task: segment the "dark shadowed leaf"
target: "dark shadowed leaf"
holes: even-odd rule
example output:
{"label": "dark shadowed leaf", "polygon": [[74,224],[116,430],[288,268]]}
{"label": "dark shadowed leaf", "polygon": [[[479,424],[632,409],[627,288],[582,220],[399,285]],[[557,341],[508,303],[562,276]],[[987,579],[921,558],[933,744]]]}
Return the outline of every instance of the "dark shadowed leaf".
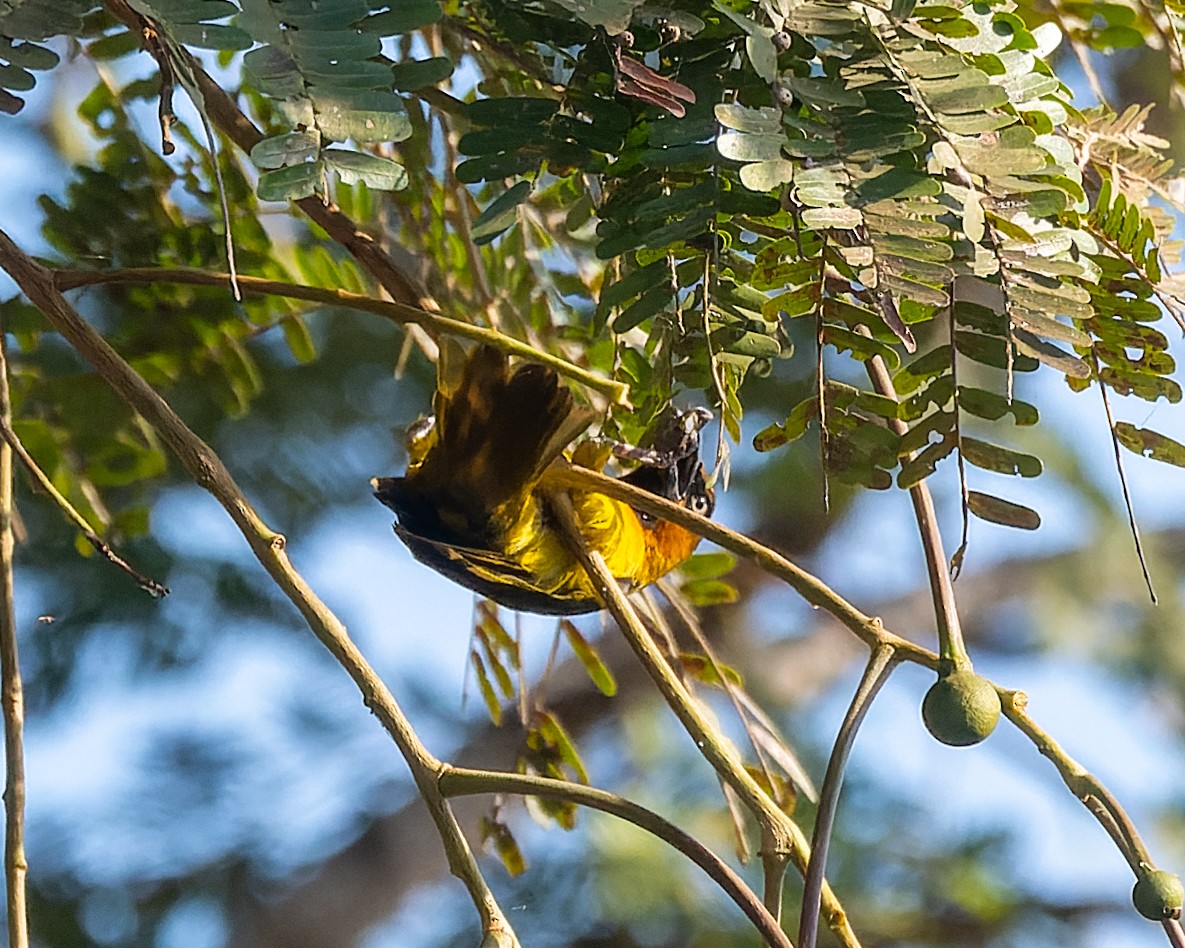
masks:
{"label": "dark shadowed leaf", "polygon": [[1007,526],[1028,530],[1035,530],[1041,525],[1040,516],[1035,510],[994,496],[975,491],[968,491],[968,507],[973,514],[981,519]]}

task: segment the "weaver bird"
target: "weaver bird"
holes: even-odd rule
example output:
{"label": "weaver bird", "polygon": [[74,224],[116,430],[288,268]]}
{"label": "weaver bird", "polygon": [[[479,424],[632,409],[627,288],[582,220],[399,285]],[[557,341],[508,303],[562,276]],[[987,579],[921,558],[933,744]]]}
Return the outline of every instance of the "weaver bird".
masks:
{"label": "weaver bird", "polygon": [[[551,464],[564,463],[563,452],[591,423],[593,412],[575,405],[571,392],[550,368],[528,362],[511,368],[505,355],[494,348],[481,345],[459,363],[442,348],[433,418],[422,419],[408,431],[409,464],[405,476],[372,479],[376,497],[397,514],[396,533],[417,559],[458,583],[512,609],[545,614],[578,614],[601,608],[593,586],[561,532],[538,481]],[[690,556],[700,537],[598,492],[570,491],[575,516],[585,543],[603,556],[610,572],[636,590],[659,579]],[[655,426],[644,448],[627,448],[618,452],[641,463],[622,480],[709,516],[714,508],[714,492],[708,487],[699,457],[699,431],[711,416],[704,408],[681,413],[671,411]]]}

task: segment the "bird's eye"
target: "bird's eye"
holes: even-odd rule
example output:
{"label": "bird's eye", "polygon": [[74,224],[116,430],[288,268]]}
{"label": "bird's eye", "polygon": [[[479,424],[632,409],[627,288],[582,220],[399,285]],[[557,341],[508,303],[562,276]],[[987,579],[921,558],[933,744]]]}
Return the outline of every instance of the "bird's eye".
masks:
{"label": "bird's eye", "polygon": [[701,515],[706,515],[710,512],[711,505],[708,497],[701,494],[696,494],[691,499],[691,509],[695,512]]}

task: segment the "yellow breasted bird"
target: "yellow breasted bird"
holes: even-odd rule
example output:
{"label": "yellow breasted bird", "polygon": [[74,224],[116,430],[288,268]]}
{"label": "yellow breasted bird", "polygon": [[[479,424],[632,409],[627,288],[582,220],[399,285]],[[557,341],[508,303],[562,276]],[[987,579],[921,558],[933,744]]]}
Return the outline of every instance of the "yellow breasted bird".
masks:
{"label": "yellow breasted bird", "polygon": [[[408,433],[409,464],[404,477],[374,478],[375,496],[397,514],[396,533],[417,559],[458,583],[513,609],[546,614],[578,614],[600,608],[588,577],[570,551],[538,486],[540,477],[592,420],[593,412],[575,405],[570,391],[550,368],[529,362],[512,368],[502,351],[482,345],[458,363],[442,349],[433,417],[419,422]],[[700,537],[672,523],[639,512],[628,505],[596,492],[572,491],[573,508],[586,544],[603,555],[611,573],[634,588],[647,586],[683,562],[693,551]],[[623,480],[709,516],[715,500],[699,460],[699,430],[711,416],[703,408],[681,413],[669,412],[650,433],[648,448],[622,452],[642,462]]]}

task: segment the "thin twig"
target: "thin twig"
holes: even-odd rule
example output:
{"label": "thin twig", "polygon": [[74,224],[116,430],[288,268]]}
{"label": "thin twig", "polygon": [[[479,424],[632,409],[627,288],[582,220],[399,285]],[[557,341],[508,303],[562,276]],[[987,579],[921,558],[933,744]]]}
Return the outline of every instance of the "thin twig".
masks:
{"label": "thin twig", "polygon": [[1122,457],[1121,447],[1106,385],[1101,377],[1097,352],[1092,348],[1089,353],[1094,374],[1102,399],[1110,433],[1117,471],[1136,553],[1151,601],[1155,605],[1158,601],[1143,548]]}
{"label": "thin twig", "polygon": [[9,446],[37,484],[54,502],[65,516],[76,526],[93,548],[112,564],[127,574],[144,590],[156,599],[169,595],[170,589],[135,569],[111,549],[82,515],[56,487],[28,452],[11,426],[8,418],[0,416],[0,437]]}
{"label": "thin twig", "polygon": [[[513,355],[551,367],[558,373],[604,396],[617,405],[629,407],[629,387],[626,383],[604,378],[590,371],[491,329],[443,316],[425,309],[393,301],[386,301],[342,290],[309,286],[240,275],[237,281],[244,292],[280,296],[366,312],[386,318],[402,325],[422,325],[435,333],[458,336],[491,345]],[[95,284],[136,284],[169,283],[191,285],[224,286],[228,275],[192,268],[155,268],[147,267],[105,271],[89,270],[53,270],[55,288],[62,291]]]}
{"label": "thin twig", "polygon": [[[954,591],[931,493],[927,481],[923,480],[909,487],[909,492],[922,542],[935,613],[940,655],[944,662],[957,667],[969,664],[954,596]],[[897,400],[896,390],[882,358],[878,355],[866,360],[865,365],[873,386],[880,395]],[[894,419],[889,422],[889,427],[901,436],[909,429],[903,421]]]}
{"label": "thin twig", "polygon": [[557,799],[609,813],[650,833],[685,855],[713,879],[748,917],[769,945],[793,948],[792,944],[770,913],[741,878],[713,852],[692,836],[657,814],[626,798],[594,787],[534,775],[484,771],[446,766],[440,777],[440,789],[446,798],[483,793],[511,793]]}
{"label": "thin twig", "polygon": [[873,700],[896,665],[894,651],[891,646],[882,646],[873,651],[835,740],[822,787],[811,845],[811,857],[805,877],[798,939],[800,948],[816,948],[820,901],[830,840],[847,761],[859,728]]}
{"label": "thin twig", "polygon": [[[0,680],[0,703],[3,715],[5,739],[5,868],[9,948],[28,948],[29,943],[26,886],[27,865],[24,844],[25,783],[23,745],[24,709],[15,617],[13,571],[14,543],[12,525],[13,511],[13,476],[12,449],[5,443],[0,443]],[[11,423],[11,409],[6,358],[3,349],[3,334],[0,330],[0,417],[6,426]]]}
{"label": "thin twig", "polygon": [[[1125,810],[1095,776],[1065,752],[1055,739],[1037,725],[1027,713],[1027,696],[1022,692],[997,688],[1004,715],[1036,745],[1041,754],[1051,761],[1074,796],[1084,803],[1111,834],[1134,873],[1139,874],[1141,865],[1154,865],[1145,844]],[[1101,813],[1091,804],[1092,799],[1098,803]],[[1115,826],[1113,833],[1108,826],[1108,820]]]}
{"label": "thin twig", "polygon": [[484,932],[497,936],[505,946],[518,945],[511,927],[480,872],[475,857],[447,801],[440,794],[436,781],[443,764],[426,749],[397,702],[347,634],[345,627],[292,566],[286,554],[286,538],[270,529],[252,508],[215,452],[191,431],[167,403],[155,392],[67,302],[54,286],[53,273],[22,252],[4,232],[0,230],[0,265],[59,333],[146,422],[159,435],[194,480],[218,500],[243,535],[257,559],[305,619],[311,630],[354,680],[367,707],[373,711],[398,746],[440,835],[451,872],[463,883],[479,915]]}

